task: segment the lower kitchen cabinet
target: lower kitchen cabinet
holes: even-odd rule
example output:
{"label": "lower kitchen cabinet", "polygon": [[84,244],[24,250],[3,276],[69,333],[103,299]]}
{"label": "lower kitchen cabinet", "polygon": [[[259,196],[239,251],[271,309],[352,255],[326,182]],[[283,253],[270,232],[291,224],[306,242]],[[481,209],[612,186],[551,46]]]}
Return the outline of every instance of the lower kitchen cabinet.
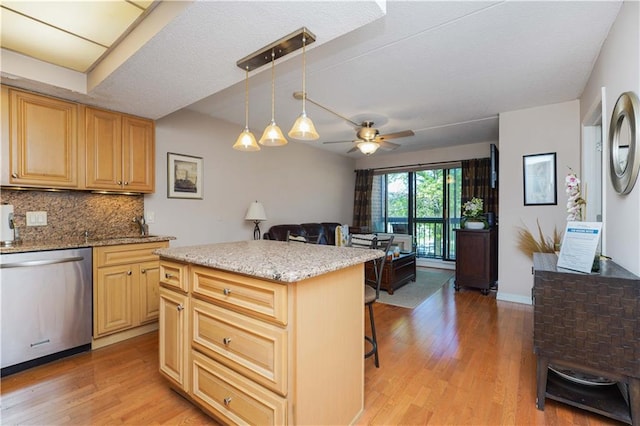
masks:
{"label": "lower kitchen cabinet", "polygon": [[[361,264],[294,283],[277,282],[162,258],[160,262],[160,370],[172,387],[224,424],[284,425],[289,424],[352,424],[362,411],[364,377],[362,331],[364,327],[361,303],[364,269]],[[329,317],[321,300],[338,300],[335,309]]]}
{"label": "lower kitchen cabinet", "polygon": [[188,345],[188,340],[187,317],[189,310],[189,300],[188,295],[162,287],[160,290],[160,305],[159,326],[161,331],[159,335],[159,359],[160,371],[168,378],[182,391],[187,391],[188,365],[188,357],[185,349]]}
{"label": "lower kitchen cabinet", "polygon": [[168,242],[145,243],[95,247],[93,251],[93,274],[94,278],[93,299],[94,312],[93,317],[93,347],[96,348],[157,329],[157,321],[159,313],[159,257],[152,252],[157,249],[168,247]]}

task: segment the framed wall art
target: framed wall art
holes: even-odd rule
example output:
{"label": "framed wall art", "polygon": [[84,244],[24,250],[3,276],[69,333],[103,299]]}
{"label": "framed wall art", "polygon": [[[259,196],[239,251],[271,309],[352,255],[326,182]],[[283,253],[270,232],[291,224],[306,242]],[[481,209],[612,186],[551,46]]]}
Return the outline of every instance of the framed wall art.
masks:
{"label": "framed wall art", "polygon": [[556,166],[556,153],[546,153],[544,154],[527,155],[523,156],[523,172],[524,206],[535,205],[557,205],[557,189]]}
{"label": "framed wall art", "polygon": [[168,174],[167,183],[167,198],[203,199],[203,158],[173,153],[167,153],[167,170]]}

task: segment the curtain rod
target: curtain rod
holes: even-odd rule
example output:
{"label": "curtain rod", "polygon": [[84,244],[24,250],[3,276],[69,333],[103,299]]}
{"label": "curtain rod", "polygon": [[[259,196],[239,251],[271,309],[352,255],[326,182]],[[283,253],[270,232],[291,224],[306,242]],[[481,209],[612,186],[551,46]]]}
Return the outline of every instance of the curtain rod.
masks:
{"label": "curtain rod", "polygon": [[396,170],[426,166],[452,165],[459,164],[463,161],[459,160],[457,161],[442,162],[430,163],[420,163],[405,165],[392,166],[376,168],[362,169],[357,169],[353,171],[355,172],[358,170],[370,170],[374,171],[385,170]]}

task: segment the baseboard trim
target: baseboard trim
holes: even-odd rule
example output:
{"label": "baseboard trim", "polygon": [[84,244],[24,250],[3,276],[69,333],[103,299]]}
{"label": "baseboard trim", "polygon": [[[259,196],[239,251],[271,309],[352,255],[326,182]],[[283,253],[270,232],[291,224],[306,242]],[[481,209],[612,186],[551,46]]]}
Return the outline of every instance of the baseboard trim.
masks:
{"label": "baseboard trim", "polygon": [[512,294],[498,291],[496,298],[497,300],[518,303],[528,305],[532,305],[531,297],[524,296],[516,294]]}
{"label": "baseboard trim", "polygon": [[125,340],[144,334],[148,333],[152,331],[158,330],[159,325],[157,321],[155,322],[121,332],[110,335],[97,339],[93,339],[91,345],[91,349],[93,350],[119,342]]}

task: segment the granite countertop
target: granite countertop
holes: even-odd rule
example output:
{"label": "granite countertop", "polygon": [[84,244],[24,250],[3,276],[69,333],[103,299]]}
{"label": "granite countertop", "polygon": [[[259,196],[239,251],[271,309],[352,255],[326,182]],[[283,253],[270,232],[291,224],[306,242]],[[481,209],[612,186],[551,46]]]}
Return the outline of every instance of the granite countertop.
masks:
{"label": "granite countertop", "polygon": [[132,244],[158,242],[174,240],[177,238],[170,236],[162,236],[152,235],[143,237],[139,236],[133,236],[114,238],[94,239],[88,238],[48,241],[26,242],[20,242],[12,246],[0,247],[0,254],[18,253],[51,250],[91,247],[105,246],[127,244]]}
{"label": "granite countertop", "polygon": [[284,282],[295,282],[369,261],[384,255],[384,251],[345,247],[264,240],[256,240],[172,248],[159,249],[154,252],[163,258],[230,271],[255,277]]}

